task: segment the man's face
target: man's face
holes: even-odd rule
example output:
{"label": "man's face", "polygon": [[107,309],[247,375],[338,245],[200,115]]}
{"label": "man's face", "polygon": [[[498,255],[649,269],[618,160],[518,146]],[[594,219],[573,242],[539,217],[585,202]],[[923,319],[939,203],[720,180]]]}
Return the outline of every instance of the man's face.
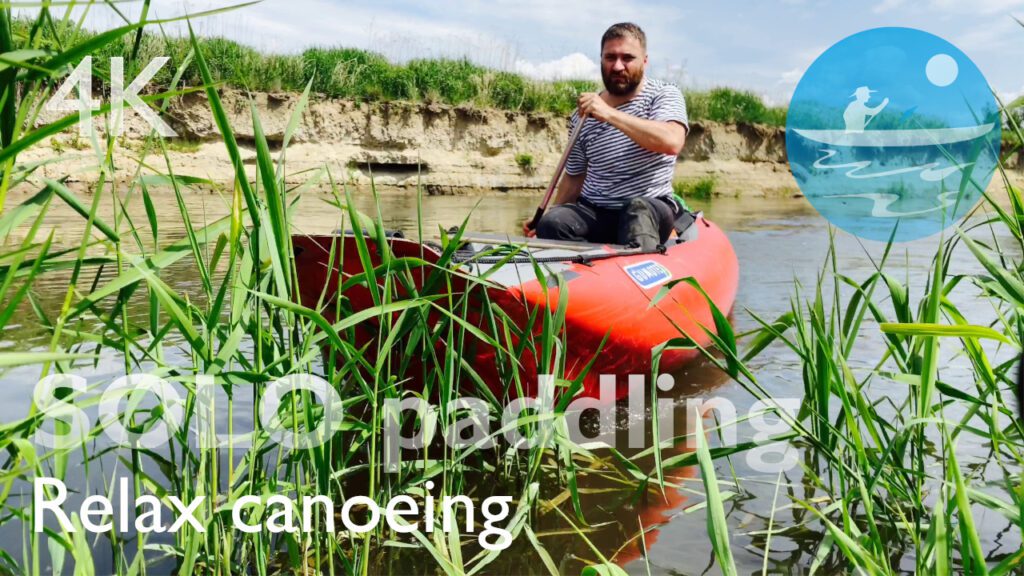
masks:
{"label": "man's face", "polygon": [[636,39],[629,37],[609,39],[602,48],[602,76],[605,88],[612,94],[618,96],[628,95],[638,87],[643,78],[647,60],[646,52]]}

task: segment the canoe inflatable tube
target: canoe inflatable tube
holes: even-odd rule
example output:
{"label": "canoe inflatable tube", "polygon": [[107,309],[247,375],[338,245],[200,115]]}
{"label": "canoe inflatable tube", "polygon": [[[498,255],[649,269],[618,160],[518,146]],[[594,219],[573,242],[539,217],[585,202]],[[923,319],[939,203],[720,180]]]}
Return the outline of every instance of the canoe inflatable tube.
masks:
{"label": "canoe inflatable tube", "polygon": [[[739,270],[737,258],[725,232],[700,215],[680,243],[672,240],[662,253],[637,253],[620,247],[509,238],[505,236],[464,234],[458,253],[443,257],[441,247],[390,235],[380,242],[364,235],[366,250],[379,285],[384,261],[392,269],[407,267],[407,278],[422,295],[452,292],[434,304],[453,305],[449,311],[489,335],[500,334],[512,352],[498,353],[482,339],[466,334],[461,339],[461,356],[497,396],[535,393],[539,358],[560,363],[564,380],[580,379],[584,395],[598,396],[600,375],[615,375],[615,398],[626,395],[628,374],[651,375],[653,351],[667,341],[686,337],[703,347],[711,341],[705,330],[714,330],[715,325],[709,301],[727,315],[732,309],[738,288]],[[374,305],[355,237],[351,234],[292,237],[301,304],[319,311],[330,323]],[[389,334],[373,321],[362,322],[342,336],[354,337],[354,345],[372,353]],[[701,353],[692,348],[667,350],[659,358],[658,373],[672,373]],[[557,346],[541,338],[545,316],[553,323],[563,322]],[[397,299],[410,292],[391,279]],[[443,321],[445,316],[431,309],[429,322]],[[503,330],[495,324],[512,321],[513,330]],[[515,384],[510,370],[518,370],[519,384]],[[439,348],[455,345],[441,340]],[[551,363],[541,373],[553,372]],[[406,366],[419,360],[406,358]],[[494,315],[493,306],[505,313]],[[504,365],[514,358],[518,365]]]}

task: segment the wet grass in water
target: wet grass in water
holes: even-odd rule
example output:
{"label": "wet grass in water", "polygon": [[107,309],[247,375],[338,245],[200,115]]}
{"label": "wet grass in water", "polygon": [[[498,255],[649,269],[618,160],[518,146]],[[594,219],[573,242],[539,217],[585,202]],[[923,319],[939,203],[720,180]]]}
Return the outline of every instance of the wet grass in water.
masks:
{"label": "wet grass in water", "polygon": [[[793,504],[810,512],[800,524],[773,529],[775,534],[801,529],[823,532],[812,569],[838,554],[845,566],[876,575],[912,570],[922,573],[966,572],[1002,574],[1018,570],[1024,551],[991,558],[980,540],[978,520],[982,511],[996,514],[1020,532],[1022,423],[1018,416],[1019,398],[1014,398],[1024,324],[1024,285],[1021,281],[1024,211],[1020,191],[1005,181],[1009,201],[987,197],[980,208],[990,211],[976,224],[938,241],[929,281],[918,298],[891,265],[891,243],[876,265],[878,271],[864,281],[843,275],[833,250],[809,298],[798,288],[790,312],[771,321],[758,319],[763,328],[753,335],[747,353],[741,354],[730,338],[716,347],[724,356],[719,365],[758,398],[765,395],[755,376],[742,367],[773,341],[787,346],[802,365],[803,399],[792,425],[808,448],[802,467],[802,497],[793,496]],[[973,289],[991,304],[995,319],[984,325],[974,325],[953,303],[955,294]],[[851,367],[866,360],[856,353],[868,330],[880,330],[885,336],[885,353],[866,370]],[[972,275],[950,273],[953,258],[974,258],[984,272]],[[969,442],[981,444],[986,461],[965,463],[956,446]],[[969,377],[956,376],[953,359],[969,364]],[[904,386],[906,393],[877,393],[874,388],[891,389],[892,385]]]}

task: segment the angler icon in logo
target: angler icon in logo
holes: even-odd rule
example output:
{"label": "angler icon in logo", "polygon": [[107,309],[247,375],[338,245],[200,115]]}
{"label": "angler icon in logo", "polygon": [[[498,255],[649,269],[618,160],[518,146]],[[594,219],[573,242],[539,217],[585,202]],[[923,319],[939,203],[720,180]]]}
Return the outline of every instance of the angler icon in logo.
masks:
{"label": "angler icon in logo", "polygon": [[997,163],[1000,141],[1000,113],[993,94],[979,69],[955,46],[932,34],[908,28],[879,28],[855,34],[832,46],[811,65],[796,88],[788,111],[786,140],[789,163],[800,188],[818,212],[835,225],[864,239],[905,241],[930,236],[957,222],[975,205],[991,179]]}

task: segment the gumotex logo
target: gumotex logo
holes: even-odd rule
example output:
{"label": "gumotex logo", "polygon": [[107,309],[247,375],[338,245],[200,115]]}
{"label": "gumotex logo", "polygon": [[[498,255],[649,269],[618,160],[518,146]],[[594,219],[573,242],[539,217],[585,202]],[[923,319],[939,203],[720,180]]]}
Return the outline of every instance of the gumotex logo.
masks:
{"label": "gumotex logo", "polygon": [[802,191],[819,213],[839,228],[866,239],[905,241],[930,236],[957,222],[976,204],[991,179],[998,160],[1001,132],[999,107],[986,80],[975,64],[954,45],[930,33],[908,28],[876,28],[847,37],[824,52],[805,73],[794,92],[787,118],[786,144],[790,167]]}
{"label": "gumotex logo", "polygon": [[624,267],[625,272],[642,288],[647,289],[663,284],[671,279],[671,272],[663,266],[652,260],[648,260]]}

